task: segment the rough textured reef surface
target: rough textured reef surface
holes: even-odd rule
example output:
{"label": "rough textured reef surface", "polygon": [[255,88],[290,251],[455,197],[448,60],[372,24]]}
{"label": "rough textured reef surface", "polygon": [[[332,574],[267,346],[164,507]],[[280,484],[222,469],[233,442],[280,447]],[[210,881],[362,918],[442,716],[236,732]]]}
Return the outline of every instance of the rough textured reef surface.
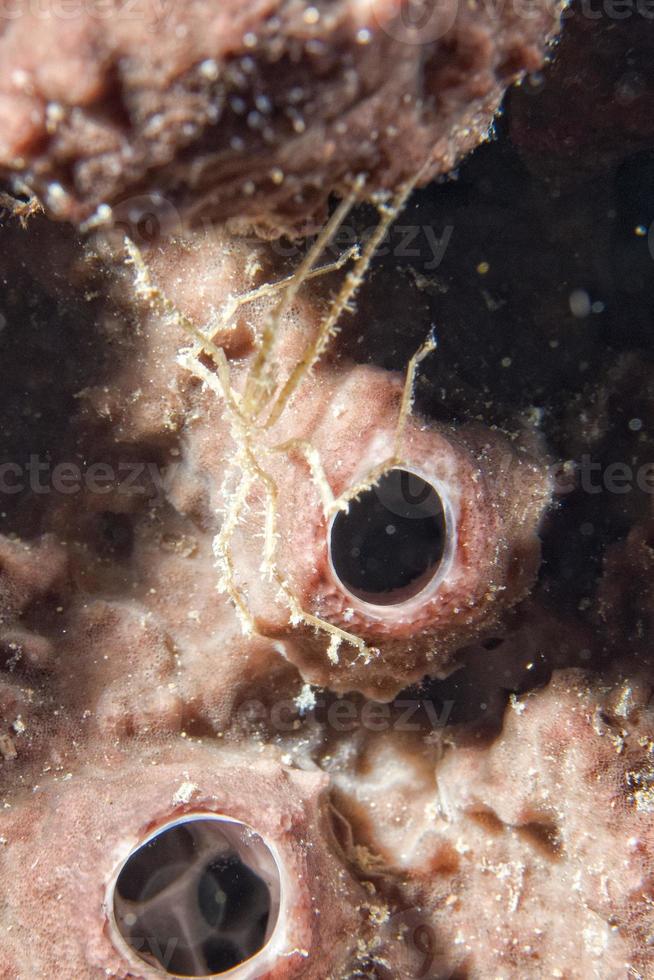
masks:
{"label": "rough textured reef surface", "polygon": [[[491,745],[468,745],[462,732],[447,749],[405,736],[370,735],[360,742],[354,759],[337,758],[332,764],[339,805],[359,837],[367,840],[372,852],[358,856],[369,872],[374,868],[383,889],[392,874],[404,877],[406,909],[389,920],[384,936],[391,950],[391,964],[381,976],[418,976],[618,978],[626,975],[651,976],[651,959],[654,839],[652,790],[654,754],[651,682],[629,679],[597,680],[580,671],[558,671],[547,688],[510,701],[500,737]],[[403,934],[408,941],[393,962],[392,941]]]}
{"label": "rough textured reef surface", "polygon": [[[104,203],[114,205],[151,191],[163,196],[139,206],[166,221],[237,217],[250,219],[263,229],[296,228],[322,210],[331,191],[349,186],[355,174],[367,173],[369,192],[393,188],[425,166],[424,181],[450,170],[461,156],[486,136],[506,85],[542,64],[546,39],[556,30],[558,7],[549,0],[530,5],[527,15],[515,5],[402,3],[397,0],[298,2],[294,0],[231,1],[217,5],[201,2],[142,0],[134,4],[94,1],[62,12],[54,1],[4,20],[0,46],[0,166],[33,188],[54,216],[79,221]],[[118,209],[119,221],[139,205],[138,200]]]}

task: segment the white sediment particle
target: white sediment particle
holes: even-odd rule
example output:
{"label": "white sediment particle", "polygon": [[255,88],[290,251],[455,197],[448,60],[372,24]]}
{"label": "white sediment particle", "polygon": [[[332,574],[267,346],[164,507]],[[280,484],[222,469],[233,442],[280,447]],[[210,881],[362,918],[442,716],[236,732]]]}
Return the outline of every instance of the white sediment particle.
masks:
{"label": "white sediment particle", "polygon": [[217,80],[219,73],[219,69],[217,61],[214,59],[206,59],[199,65],[199,71],[203,78],[212,81]]}
{"label": "white sediment particle", "polygon": [[[525,868],[523,864],[516,862],[501,862],[495,865],[483,860],[481,866],[482,871],[487,871],[495,874],[499,881],[507,881],[508,893],[508,911],[513,914],[518,908],[522,894],[524,882]],[[495,896],[497,901],[501,901],[502,897],[499,893]]]}
{"label": "white sediment particle", "polygon": [[101,204],[91,216],[85,221],[81,223],[80,228],[81,232],[86,232],[96,228],[107,224],[113,220],[113,212],[111,207],[106,204]]}
{"label": "white sediment particle", "polygon": [[575,289],[570,293],[569,300],[569,305],[571,313],[577,318],[584,318],[588,316],[591,311],[591,301],[587,292],[582,289]]}
{"label": "white sediment particle", "polygon": [[47,188],[47,194],[51,203],[58,203],[64,200],[67,196],[65,191],[61,184],[57,182],[51,182]]}
{"label": "white sediment particle", "polygon": [[518,698],[515,693],[511,693],[509,701],[512,709],[514,711],[519,715],[523,714],[526,707],[525,703]]}
{"label": "white sediment particle", "polygon": [[617,701],[615,707],[615,714],[622,718],[628,718],[633,707],[633,692],[631,686],[625,682],[622,687]]}
{"label": "white sediment particle", "polygon": [[298,696],[293,700],[299,712],[307,711],[316,706],[316,698],[310,684],[304,684]]}
{"label": "white sediment particle", "polygon": [[382,925],[390,919],[390,912],[387,906],[383,905],[368,905],[368,911],[371,922],[376,925]]}
{"label": "white sediment particle", "polygon": [[189,781],[183,781],[173,795],[172,799],[172,803],[176,806],[189,803],[195,793],[198,789],[197,785]]}
{"label": "white sediment particle", "polygon": [[272,645],[276,652],[287,661],[289,660],[287,649],[285,645],[282,641],[273,641]]}
{"label": "white sediment particle", "polygon": [[633,798],[638,811],[648,813],[654,813],[654,785],[648,785],[636,790],[633,794]]}
{"label": "white sediment particle", "polygon": [[329,645],[327,651],[328,658],[332,664],[337,665],[339,662],[339,657],[340,637],[334,633],[330,639]]}
{"label": "white sediment particle", "polygon": [[593,916],[593,920],[583,931],[583,937],[586,948],[593,956],[599,956],[604,953],[608,945],[610,937],[610,930],[608,924],[602,920],[597,916]]}
{"label": "white sediment particle", "polygon": [[32,80],[30,74],[23,69],[14,69],[11,73],[11,80],[14,86],[24,91],[32,91]]}

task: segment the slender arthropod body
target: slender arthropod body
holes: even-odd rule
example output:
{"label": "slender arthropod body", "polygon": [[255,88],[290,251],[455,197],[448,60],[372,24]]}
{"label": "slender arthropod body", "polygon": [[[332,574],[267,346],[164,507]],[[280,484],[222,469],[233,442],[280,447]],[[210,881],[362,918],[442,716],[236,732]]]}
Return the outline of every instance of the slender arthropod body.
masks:
{"label": "slender arthropod body", "polygon": [[[363,639],[301,608],[276,560],[276,516],[278,487],[262,461],[260,435],[274,428],[294,396],[327,349],[364,279],[379,245],[419,179],[420,173],[402,186],[392,199],[379,203],[380,221],[362,249],[352,247],[335,262],[318,265],[366,183],[360,175],[315,241],[297,270],[284,280],[266,284],[228,301],[218,324],[211,331],[199,328],[170,302],[154,284],[138,248],[128,238],[125,242],[129,260],[136,269],[136,285],[139,296],[164,315],[173,318],[193,340],[193,345],[179,354],[180,363],[204,382],[224,404],[234,442],[238,448],[230,466],[242,474],[224,515],[222,526],[213,543],[219,573],[219,589],[229,594],[246,633],[258,633],[258,626],[241,591],[236,587],[231,541],[254,484],[261,486],[266,500],[261,571],[270,580],[275,581],[288,606],[291,625],[303,623],[329,634],[329,657],[335,659],[340,642],[348,642],[364,657],[371,653]],[[336,271],[351,261],[352,265],[315,333],[285,378],[277,378],[275,367],[275,347],[282,319],[307,280]],[[306,459],[312,477],[321,494],[327,520],[376,483],[388,471],[402,463],[400,449],[403,430],[411,411],[416,368],[422,359],[437,347],[432,335],[409,363],[399,414],[393,454],[369,471],[357,484],[338,497],[332,492],[322,466],[319,452],[308,442],[296,439],[265,447],[264,455],[300,452]],[[263,322],[256,352],[241,391],[235,389],[226,352],[213,341],[218,329],[224,329],[240,308],[255,301],[276,296],[276,301]],[[202,360],[203,356],[210,358],[211,367]]]}

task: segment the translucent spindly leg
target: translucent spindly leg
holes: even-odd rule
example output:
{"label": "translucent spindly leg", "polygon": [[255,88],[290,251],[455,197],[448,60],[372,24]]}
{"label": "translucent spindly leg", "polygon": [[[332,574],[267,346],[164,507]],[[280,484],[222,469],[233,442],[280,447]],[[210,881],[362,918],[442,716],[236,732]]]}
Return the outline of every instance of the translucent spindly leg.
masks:
{"label": "translucent spindly leg", "polygon": [[354,183],[351,191],[338,207],[319,235],[295,273],[289,278],[287,286],[278,303],[266,319],[258,351],[249,373],[246,385],[245,398],[246,409],[251,417],[255,417],[264,407],[270,392],[270,379],[266,377],[269,371],[272,352],[283,314],[287,311],[300,289],[312,272],[316,263],[332,241],[355,202],[365,183],[363,176],[359,176]]}
{"label": "translucent spindly leg", "polygon": [[373,258],[390,226],[402,209],[420,176],[419,172],[415,177],[402,185],[390,204],[384,204],[379,207],[381,217],[375,230],[368,240],[353,268],[346,276],[342,287],[332,303],[329,312],[320,325],[315,337],[305,349],[303,356],[296,364],[274,401],[271,411],[265,424],[266,428],[274,425],[281,415],[304,378],[309,374],[326,349],[330,341],[338,331],[340,318],[347,309],[364,280]]}
{"label": "translucent spindly leg", "polygon": [[433,331],[416,353],[411,357],[407,369],[393,443],[393,454],[368,472],[364,479],[348,489],[346,493],[331,501],[330,514],[339,511],[347,511],[350,502],[375,485],[385,474],[403,463],[401,448],[405,429],[413,407],[415,392],[415,383],[417,371],[420,363],[438,347]]}
{"label": "translucent spindly leg", "polygon": [[[217,322],[211,324],[210,328],[206,333],[202,333],[202,339],[197,339],[194,354],[199,355],[206,349],[206,343],[215,343],[216,335],[227,328],[240,308],[254,302],[274,296],[290,287],[295,279],[295,273],[280,280],[270,283],[265,283],[240,295],[230,296],[223,307]],[[311,270],[305,277],[305,282],[315,279],[340,270],[344,265],[358,254],[358,246],[353,246],[332,262]]]}
{"label": "translucent spindly leg", "polygon": [[[278,487],[275,480],[258,462],[247,431],[238,422],[232,430],[239,448],[238,460],[243,476],[226,509],[221,529],[214,539],[214,549],[220,572],[219,587],[229,595],[236,609],[245,632],[258,632],[256,622],[241,591],[236,584],[231,542],[246,505],[248,496],[255,486],[263,486],[265,500],[264,551],[262,562],[262,570],[268,579],[276,583],[289,609],[291,626],[303,623],[330,635],[330,653],[332,658],[341,642],[346,642],[358,649],[360,654],[369,657],[373,651],[358,637],[304,610],[290,588],[286,578],[280,571],[276,561],[277,539]],[[197,376],[216,391],[216,377],[201,361],[195,361],[193,368]]]}

